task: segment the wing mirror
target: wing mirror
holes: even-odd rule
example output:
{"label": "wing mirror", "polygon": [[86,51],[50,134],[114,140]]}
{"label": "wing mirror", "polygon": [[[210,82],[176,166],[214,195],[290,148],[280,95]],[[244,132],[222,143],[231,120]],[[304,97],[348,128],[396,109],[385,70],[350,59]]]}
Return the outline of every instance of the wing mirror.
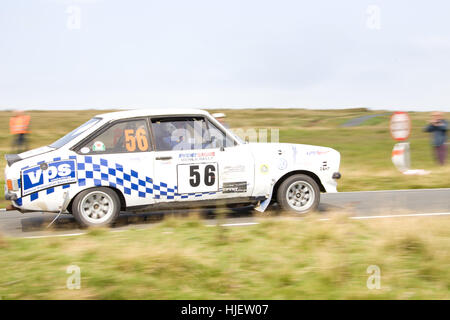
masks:
{"label": "wing mirror", "polygon": [[212,145],[220,149],[220,151],[224,151],[225,150],[224,148],[222,139],[218,139],[214,136],[211,136],[211,145]]}

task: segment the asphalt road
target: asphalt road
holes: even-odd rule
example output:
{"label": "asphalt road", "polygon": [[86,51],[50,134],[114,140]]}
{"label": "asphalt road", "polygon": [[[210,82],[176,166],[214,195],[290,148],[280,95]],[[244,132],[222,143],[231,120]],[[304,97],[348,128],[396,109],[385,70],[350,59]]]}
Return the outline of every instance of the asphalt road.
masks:
{"label": "asphalt road", "polygon": [[[325,219],[334,212],[346,212],[355,219],[396,217],[403,214],[405,218],[417,215],[438,216],[450,213],[450,188],[447,189],[429,189],[382,191],[352,192],[344,192],[332,194],[323,194],[319,208],[319,217]],[[13,237],[36,237],[77,235],[87,231],[80,229],[71,215],[63,214],[53,225],[50,230],[46,228],[56,215],[51,213],[30,213],[22,214],[16,211],[0,211],[0,234]],[[111,232],[127,229],[149,228],[162,220],[168,212],[144,213],[140,214],[122,213],[116,224],[111,228]],[[226,226],[243,226],[257,223],[257,219],[253,218],[254,210],[242,210],[230,211],[227,218],[220,223]],[[205,225],[216,225],[217,221],[213,216],[209,219],[205,219]],[[186,211],[178,210],[174,214],[185,214]]]}
{"label": "asphalt road", "polygon": [[342,125],[342,127],[351,127],[358,126],[362,124],[367,120],[377,117],[390,115],[392,113],[384,113],[382,114],[368,115],[355,118],[351,119]]}

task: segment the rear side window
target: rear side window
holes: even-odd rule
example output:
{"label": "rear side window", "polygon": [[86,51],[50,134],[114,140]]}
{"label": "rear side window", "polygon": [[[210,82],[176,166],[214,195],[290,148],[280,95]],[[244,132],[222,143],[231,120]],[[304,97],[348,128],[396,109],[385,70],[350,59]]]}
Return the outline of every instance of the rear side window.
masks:
{"label": "rear side window", "polygon": [[146,120],[129,120],[119,122],[112,125],[94,138],[93,138],[80,149],[81,153],[101,154],[108,153],[121,153],[142,152],[151,151],[150,138]]}

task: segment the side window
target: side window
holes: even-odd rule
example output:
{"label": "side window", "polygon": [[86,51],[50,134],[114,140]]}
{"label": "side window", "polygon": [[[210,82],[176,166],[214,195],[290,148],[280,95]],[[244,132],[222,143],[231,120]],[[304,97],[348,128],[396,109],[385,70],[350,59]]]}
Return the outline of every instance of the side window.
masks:
{"label": "side window", "polygon": [[209,141],[211,141],[211,144],[213,148],[227,147],[231,147],[236,145],[236,143],[233,139],[233,138],[227,135],[219,129],[213,124],[209,121],[208,122],[208,130]]}
{"label": "side window", "polygon": [[222,146],[229,146],[234,145],[234,141],[228,137],[230,145],[227,145],[227,138],[220,130],[213,126],[202,117],[174,117],[170,118],[160,118],[152,119],[152,126],[155,138],[156,151],[186,150],[203,149],[219,148]]}
{"label": "side window", "polygon": [[156,151],[186,150],[195,149],[195,145],[201,142],[202,119],[193,117],[172,117],[170,118],[158,118],[152,119],[152,126],[155,140]]}
{"label": "side window", "polygon": [[92,139],[79,150],[83,153],[99,154],[102,153],[116,153],[139,152],[149,151],[151,148],[149,135],[146,120],[130,120],[128,121],[122,121],[112,125],[108,129]]}

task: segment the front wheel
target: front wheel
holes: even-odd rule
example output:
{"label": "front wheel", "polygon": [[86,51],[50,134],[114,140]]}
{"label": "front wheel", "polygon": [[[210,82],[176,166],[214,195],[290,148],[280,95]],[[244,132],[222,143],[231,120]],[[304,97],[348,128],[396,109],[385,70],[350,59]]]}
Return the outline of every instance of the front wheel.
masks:
{"label": "front wheel", "polygon": [[93,227],[108,226],[116,220],[120,212],[120,200],[116,193],[111,189],[103,187],[99,187],[86,190],[79,193],[75,198],[72,205],[73,216],[82,227]]}
{"label": "front wheel", "polygon": [[281,208],[284,210],[300,214],[304,214],[316,210],[320,201],[320,189],[316,182],[309,176],[302,174],[297,174],[287,178],[285,181],[283,181],[278,189],[277,196],[277,201]]}

